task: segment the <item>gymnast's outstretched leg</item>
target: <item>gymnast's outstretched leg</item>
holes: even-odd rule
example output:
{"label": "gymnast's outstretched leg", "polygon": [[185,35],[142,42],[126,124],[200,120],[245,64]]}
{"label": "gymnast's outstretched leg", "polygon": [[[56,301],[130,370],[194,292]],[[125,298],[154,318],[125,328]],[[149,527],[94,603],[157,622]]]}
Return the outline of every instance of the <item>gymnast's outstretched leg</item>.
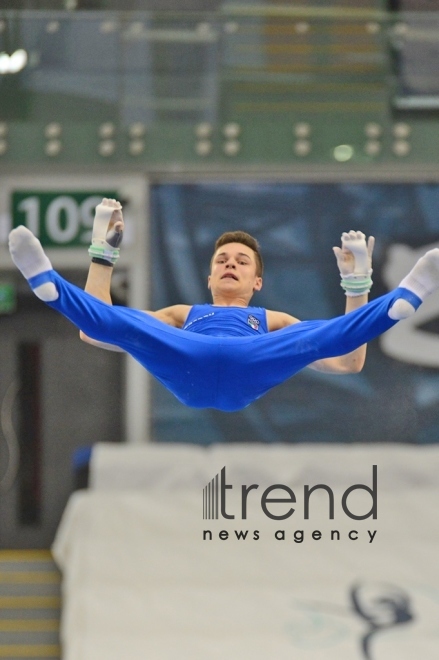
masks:
{"label": "gymnast's outstretched leg", "polygon": [[[305,367],[312,362],[325,358],[345,355],[351,352],[387,331],[401,319],[413,314],[422,302],[421,298],[412,291],[402,286],[344,315],[327,320],[305,321],[290,326],[280,331],[278,335],[279,339],[285,334],[285,341],[284,356],[288,349],[288,343],[290,343],[290,352],[296,354]],[[439,264],[439,249],[436,257]],[[437,284],[439,288],[439,271]]]}
{"label": "gymnast's outstretched leg", "polygon": [[413,314],[425,298],[439,288],[439,248],[429,251],[421,257],[410,272],[401,282],[398,288],[341,317],[317,323],[313,332],[312,322],[305,322],[311,334],[309,340],[314,336],[314,340],[318,343],[320,353],[316,359],[349,353],[359,346],[373,339],[387,330],[400,320],[407,318]]}
{"label": "gymnast's outstretched leg", "polygon": [[[129,321],[127,316],[125,324],[117,309],[112,307],[63,280],[52,268],[51,262],[45,254],[38,239],[25,227],[21,226],[12,231],[10,235],[10,252],[13,260],[27,280],[36,296],[64,315],[91,338],[117,345],[127,350],[129,342]],[[135,318],[141,312],[125,309],[129,313]]]}
{"label": "gymnast's outstretched leg", "polygon": [[67,282],[54,270],[39,241],[26,227],[20,226],[10,233],[10,252],[14,262],[26,278],[35,294],[50,306],[61,313],[92,339],[117,346],[129,353],[179,398],[184,403],[198,407],[213,407],[204,383],[205,368],[212,369],[216,353],[212,348],[214,338],[192,333],[185,333],[164,323],[144,312],[124,307],[111,306]]}

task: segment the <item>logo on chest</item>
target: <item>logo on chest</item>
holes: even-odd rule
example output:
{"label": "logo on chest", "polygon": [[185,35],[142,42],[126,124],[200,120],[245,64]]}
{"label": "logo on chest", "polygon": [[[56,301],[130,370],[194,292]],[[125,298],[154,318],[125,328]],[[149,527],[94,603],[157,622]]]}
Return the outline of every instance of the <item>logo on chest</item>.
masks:
{"label": "logo on chest", "polygon": [[260,321],[254,316],[250,314],[248,317],[247,322],[253,330],[258,331],[259,329]]}

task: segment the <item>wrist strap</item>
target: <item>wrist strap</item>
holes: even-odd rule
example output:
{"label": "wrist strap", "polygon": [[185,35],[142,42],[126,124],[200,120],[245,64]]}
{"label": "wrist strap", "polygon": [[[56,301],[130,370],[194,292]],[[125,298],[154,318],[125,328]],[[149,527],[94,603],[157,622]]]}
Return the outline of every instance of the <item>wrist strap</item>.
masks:
{"label": "wrist strap", "polygon": [[110,245],[105,241],[99,240],[94,239],[91,244],[89,248],[88,252],[91,258],[99,259],[112,265],[116,263],[119,257],[120,252],[119,248],[115,248]]}
{"label": "wrist strap", "polygon": [[113,268],[114,266],[114,264],[107,260],[103,259],[99,257],[92,257],[91,260],[92,263],[96,263],[101,265]]}
{"label": "wrist strap", "polygon": [[370,275],[355,275],[351,274],[351,275],[342,276],[340,285],[344,289],[346,296],[350,297],[354,297],[362,295],[369,293],[373,282]]}

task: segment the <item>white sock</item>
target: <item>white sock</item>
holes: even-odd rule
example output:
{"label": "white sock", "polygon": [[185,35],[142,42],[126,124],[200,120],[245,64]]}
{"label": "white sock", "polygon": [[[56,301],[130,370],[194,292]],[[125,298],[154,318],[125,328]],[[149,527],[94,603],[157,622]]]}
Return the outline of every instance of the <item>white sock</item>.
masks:
{"label": "white sock", "polygon": [[392,320],[402,320],[410,316],[415,313],[415,309],[409,302],[404,299],[400,298],[395,301],[390,309],[389,308],[388,315]]}
{"label": "white sock", "polygon": [[[27,280],[35,276],[52,269],[52,264],[44,252],[40,242],[32,233],[30,230],[23,226],[19,226],[11,231],[9,235],[9,250],[13,261]],[[42,300],[47,302],[56,300],[59,295],[53,282],[47,282],[33,289],[34,293]]]}
{"label": "white sock", "polygon": [[[439,288],[439,249],[436,248],[429,251],[419,259],[413,268],[398,286],[408,289],[422,300]],[[390,318],[396,320],[400,320],[412,315],[416,310],[409,302],[403,299],[397,299],[388,312]]]}

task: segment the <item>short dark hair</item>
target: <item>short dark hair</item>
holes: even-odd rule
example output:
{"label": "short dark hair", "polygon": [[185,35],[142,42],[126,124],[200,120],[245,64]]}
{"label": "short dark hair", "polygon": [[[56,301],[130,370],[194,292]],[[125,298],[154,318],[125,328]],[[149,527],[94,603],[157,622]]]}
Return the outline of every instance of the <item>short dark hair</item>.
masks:
{"label": "short dark hair", "polygon": [[249,234],[243,231],[238,230],[238,231],[225,232],[216,240],[214,248],[214,254],[221,247],[227,244],[234,243],[240,243],[252,249],[255,255],[256,265],[256,274],[258,277],[262,277],[264,267],[259,244],[257,240]]}

